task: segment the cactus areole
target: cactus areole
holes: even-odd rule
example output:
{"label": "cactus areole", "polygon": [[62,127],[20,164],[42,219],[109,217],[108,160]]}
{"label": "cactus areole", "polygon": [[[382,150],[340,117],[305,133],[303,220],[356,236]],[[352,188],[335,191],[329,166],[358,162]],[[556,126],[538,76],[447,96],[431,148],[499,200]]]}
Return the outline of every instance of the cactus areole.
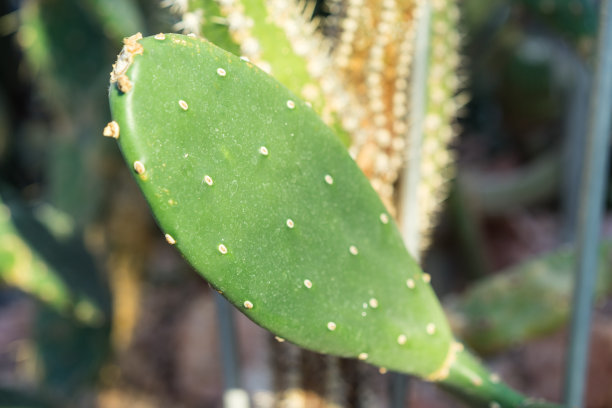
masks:
{"label": "cactus areole", "polygon": [[[441,381],[457,377],[456,383],[469,388],[488,384],[495,388],[455,340],[426,274],[422,273],[408,253],[394,222],[389,219],[383,204],[334,133],[299,98],[254,65],[203,40],[182,35],[169,34],[141,39],[135,36],[127,39],[111,76],[110,105],[120,147],[165,236],[207,280],[249,318],[279,336],[303,347],[321,352],[363,359],[378,366]],[[455,366],[465,358],[468,362],[456,373]],[[118,80],[122,75],[130,87],[122,87]]]}

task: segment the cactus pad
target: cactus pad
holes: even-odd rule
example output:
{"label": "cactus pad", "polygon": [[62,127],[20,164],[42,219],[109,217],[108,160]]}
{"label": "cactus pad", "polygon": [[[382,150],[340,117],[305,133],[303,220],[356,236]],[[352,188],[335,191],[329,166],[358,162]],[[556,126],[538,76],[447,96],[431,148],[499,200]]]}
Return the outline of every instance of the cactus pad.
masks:
{"label": "cactus pad", "polygon": [[[140,39],[138,48],[129,40],[121,59],[132,63],[126,74],[133,86],[124,94],[115,84],[110,88],[111,109],[119,130],[118,141],[168,241],[176,246],[201,274],[251,319],[275,333],[307,348],[338,355],[358,357],[385,367],[427,376],[442,366],[453,339],[427,275],[422,274],[405,249],[394,222],[341,143],[306,104],[255,66],[200,39],[168,34],[163,37]],[[139,52],[128,56],[130,48]]]}
{"label": "cactus pad", "polygon": [[201,39],[173,34],[140,39],[140,35],[128,38],[111,75],[110,102],[114,122],[105,129],[105,135],[116,138],[170,245],[174,245],[203,276],[249,318],[278,335],[303,347],[325,353],[353,357],[393,370],[410,373],[457,388],[465,398],[487,407],[491,402],[503,407],[517,406],[525,398],[490,378],[486,370],[455,342],[427,274],[422,273],[408,253],[395,224],[372,187],[339,140],[306,103],[254,65]]}

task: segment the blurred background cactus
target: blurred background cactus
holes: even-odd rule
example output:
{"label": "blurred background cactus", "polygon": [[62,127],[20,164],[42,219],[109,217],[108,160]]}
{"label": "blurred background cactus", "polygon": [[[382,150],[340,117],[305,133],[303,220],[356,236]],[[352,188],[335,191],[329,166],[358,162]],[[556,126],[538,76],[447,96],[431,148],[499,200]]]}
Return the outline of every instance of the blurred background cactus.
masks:
{"label": "blurred background cactus", "polygon": [[[581,140],[587,121],[586,110],[597,21],[597,3],[589,0],[403,1],[355,1],[177,0],[147,1],[7,0],[0,2],[0,243],[0,406],[98,406],[105,407],[220,406],[223,396],[220,372],[229,371],[220,358],[214,293],[164,241],[116,148],[100,135],[110,116],[107,104],[108,75],[122,39],[135,33],[182,32],[204,37],[235,54],[245,56],[306,100],[335,131],[400,224],[410,249],[431,276],[454,327],[466,344],[486,356],[505,379],[527,394],[559,401],[562,380],[550,374],[563,368],[563,333],[571,300],[570,277]],[[390,377],[361,362],[317,355],[277,341],[238,314],[234,340],[239,350],[239,386],[249,392],[251,406],[381,406],[397,399],[387,389]],[[600,357],[590,365],[588,407],[610,407],[612,395],[596,381],[612,372],[609,245],[601,247],[601,270],[592,351]],[[453,407],[456,403],[422,382],[399,398],[415,407]]]}

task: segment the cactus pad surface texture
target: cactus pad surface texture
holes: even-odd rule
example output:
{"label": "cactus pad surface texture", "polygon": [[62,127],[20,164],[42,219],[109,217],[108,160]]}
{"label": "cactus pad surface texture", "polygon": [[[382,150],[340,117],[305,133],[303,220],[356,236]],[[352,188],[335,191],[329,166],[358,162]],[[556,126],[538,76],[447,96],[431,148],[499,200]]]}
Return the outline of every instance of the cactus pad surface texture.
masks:
{"label": "cactus pad surface texture", "polygon": [[110,102],[113,119],[104,134],[118,138],[119,145],[168,242],[177,247],[190,263],[219,291],[252,320],[281,337],[309,349],[342,356],[355,357],[386,368],[459,385],[465,395],[482,394],[488,404],[497,396],[501,406],[518,406],[523,397],[488,379],[487,373],[456,343],[429,281],[409,255],[392,218],[341,142],[305,102],[258,68],[202,39],[174,34],[159,35],[142,39],[137,36],[128,38],[111,75]]}

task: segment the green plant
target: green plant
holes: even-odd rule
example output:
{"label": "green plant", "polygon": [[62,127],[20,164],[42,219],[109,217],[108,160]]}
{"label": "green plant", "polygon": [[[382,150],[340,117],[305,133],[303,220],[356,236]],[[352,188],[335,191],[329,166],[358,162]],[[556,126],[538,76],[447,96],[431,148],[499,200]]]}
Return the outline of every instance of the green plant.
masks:
{"label": "green plant", "polygon": [[294,343],[320,352],[359,358],[373,364],[439,382],[478,406],[550,406],[530,401],[492,377],[453,337],[441,308],[429,284],[429,275],[422,273],[408,253],[392,218],[344,147],[304,101],[250,63],[220,49],[205,40],[172,34],[160,34],[140,40],[139,35],[128,38],[111,75],[110,101],[113,119],[103,133],[118,139],[121,149],[170,244],[175,245],[207,280],[252,320]]}

